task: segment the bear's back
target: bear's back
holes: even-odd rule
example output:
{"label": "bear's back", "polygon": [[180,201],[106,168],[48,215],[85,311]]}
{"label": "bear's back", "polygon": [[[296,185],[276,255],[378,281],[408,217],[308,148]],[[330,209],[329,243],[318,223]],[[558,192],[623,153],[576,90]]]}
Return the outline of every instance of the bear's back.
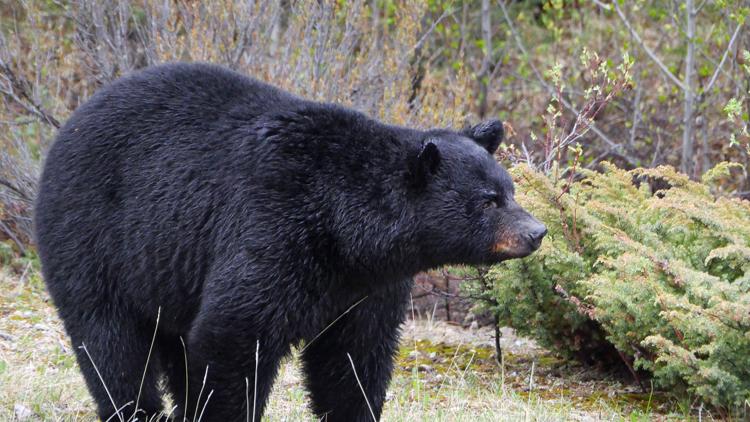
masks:
{"label": "bear's back", "polygon": [[[207,269],[214,227],[225,203],[230,201],[232,178],[239,179],[238,164],[246,168],[253,163],[239,163],[238,150],[257,140],[253,132],[254,121],[262,114],[294,107],[305,101],[274,87],[220,67],[206,64],[168,64],[147,69],[124,77],[104,87],[76,110],[60,131],[46,158],[35,209],[36,238],[51,292],[55,293],[55,273],[70,275],[98,272],[103,279],[138,278],[141,271],[153,272],[154,283],[137,295],[158,295],[157,288],[168,294],[177,276],[194,289]],[[69,286],[58,286],[67,291],[64,296],[70,297]],[[142,289],[147,286],[133,285],[132,289]]]}
{"label": "bear's back", "polygon": [[104,202],[120,206],[127,187],[150,188],[153,179],[169,180],[170,175],[179,178],[204,171],[216,173],[211,177],[218,178],[223,166],[211,164],[223,163],[236,152],[238,144],[253,140],[252,124],[261,114],[290,107],[302,100],[276,88],[221,67],[207,64],[176,63],[153,67],[124,77],[104,87],[77,109],[61,129],[47,156],[40,184],[39,208],[57,208],[52,202],[58,199],[67,202],[83,195],[92,194],[84,200],[90,203]]}
{"label": "bear's back", "polygon": [[[97,164],[112,153],[148,151],[162,147],[175,149],[205,146],[212,143],[213,139],[206,137],[213,132],[230,130],[237,126],[238,122],[250,122],[262,114],[277,109],[282,109],[302,100],[276,88],[219,66],[195,63],[176,63],[153,67],[126,76],[102,88],[75,111],[60,132],[48,155],[47,161],[48,169],[53,172],[56,160],[80,159],[91,155]],[[135,151],[126,151],[129,147]]]}

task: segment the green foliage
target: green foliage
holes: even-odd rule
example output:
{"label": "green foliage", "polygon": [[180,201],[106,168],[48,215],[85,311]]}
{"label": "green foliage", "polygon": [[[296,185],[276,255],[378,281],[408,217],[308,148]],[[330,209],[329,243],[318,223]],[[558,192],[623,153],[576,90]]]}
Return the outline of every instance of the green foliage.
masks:
{"label": "green foliage", "polygon": [[583,170],[581,181],[556,180],[522,165],[511,170],[519,187],[517,201],[546,223],[550,232],[541,249],[529,258],[509,261],[491,268],[485,277],[469,283],[468,293],[498,315],[500,323],[510,325],[524,335],[532,335],[542,344],[568,357],[611,364],[613,358],[651,374],[657,387],[697,397],[711,405],[731,409],[750,400],[750,202],[713,195],[710,183],[730,175],[731,165],[723,165],[708,173],[703,183],[691,181],[670,167],[625,171],[605,163],[603,172]]}

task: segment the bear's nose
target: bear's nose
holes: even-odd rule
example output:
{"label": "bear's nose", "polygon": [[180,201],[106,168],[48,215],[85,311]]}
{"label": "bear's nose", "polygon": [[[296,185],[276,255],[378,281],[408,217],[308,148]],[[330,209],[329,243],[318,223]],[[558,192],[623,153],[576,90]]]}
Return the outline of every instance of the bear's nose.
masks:
{"label": "bear's nose", "polygon": [[528,236],[535,248],[538,248],[542,240],[547,233],[547,229],[545,225],[540,223],[534,226],[529,232]]}

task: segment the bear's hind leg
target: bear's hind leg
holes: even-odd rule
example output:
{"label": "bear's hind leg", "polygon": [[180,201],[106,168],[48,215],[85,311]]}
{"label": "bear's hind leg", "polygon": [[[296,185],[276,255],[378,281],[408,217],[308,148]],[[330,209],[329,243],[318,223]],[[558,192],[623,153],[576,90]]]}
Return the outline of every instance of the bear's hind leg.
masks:
{"label": "bear's hind leg", "polygon": [[[149,360],[149,351],[154,328],[136,319],[136,313],[127,311],[119,303],[117,307],[100,304],[87,313],[73,311],[67,315],[60,313],[64,321],[88,388],[97,405],[99,417],[103,420],[145,420],[162,412],[162,401],[157,386],[157,363],[153,356]],[[136,402],[139,410],[133,418]],[[149,363],[146,369],[147,358]]]}

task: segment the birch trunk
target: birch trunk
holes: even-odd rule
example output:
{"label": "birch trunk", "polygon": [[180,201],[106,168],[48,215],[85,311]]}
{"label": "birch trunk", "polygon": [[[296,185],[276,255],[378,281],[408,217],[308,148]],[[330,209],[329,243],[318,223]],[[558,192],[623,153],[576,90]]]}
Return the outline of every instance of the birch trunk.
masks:
{"label": "birch trunk", "polygon": [[695,22],[696,13],[694,5],[694,0],[686,0],[687,30],[686,29],[687,41],[687,49],[685,65],[684,92],[684,117],[683,124],[684,126],[683,135],[681,165],[681,171],[692,178],[694,175],[694,110],[695,102],[694,77],[695,31],[696,27]]}

